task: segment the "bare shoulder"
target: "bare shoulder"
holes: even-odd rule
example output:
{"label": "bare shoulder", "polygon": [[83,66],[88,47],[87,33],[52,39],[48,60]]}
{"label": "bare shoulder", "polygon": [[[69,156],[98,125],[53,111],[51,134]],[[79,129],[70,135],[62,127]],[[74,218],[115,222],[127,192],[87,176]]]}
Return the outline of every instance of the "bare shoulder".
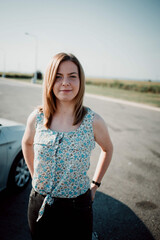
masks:
{"label": "bare shoulder", "polygon": [[93,128],[95,140],[101,147],[104,151],[108,151],[107,150],[112,148],[112,144],[108,130],[108,128],[106,122],[104,120],[99,114],[95,113],[95,115],[93,121]]}
{"label": "bare shoulder", "polygon": [[22,141],[24,143],[29,144],[33,144],[35,132],[36,130],[36,121],[37,109],[33,111],[32,111],[28,117],[26,127]]}
{"label": "bare shoulder", "polygon": [[43,113],[43,109],[42,106],[39,106],[31,112],[27,119],[27,124],[31,125],[35,125],[36,121],[37,114],[39,113]]}
{"label": "bare shoulder", "polygon": [[105,121],[104,120],[99,114],[95,113],[94,116],[93,122],[93,126],[94,128],[99,127],[107,127]]}
{"label": "bare shoulder", "polygon": [[37,112],[37,108],[36,110],[32,111],[28,117],[27,120],[27,125],[31,127],[31,126],[34,127],[36,123],[36,117],[38,110]]}

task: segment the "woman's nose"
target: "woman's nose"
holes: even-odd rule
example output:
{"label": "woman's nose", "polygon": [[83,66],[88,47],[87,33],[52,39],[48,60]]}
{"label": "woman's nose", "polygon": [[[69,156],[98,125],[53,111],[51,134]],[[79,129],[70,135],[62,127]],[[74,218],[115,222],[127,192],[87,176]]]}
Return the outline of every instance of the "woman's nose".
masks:
{"label": "woman's nose", "polygon": [[68,85],[66,86],[70,85],[69,79],[66,77],[64,77],[62,83],[63,86]]}

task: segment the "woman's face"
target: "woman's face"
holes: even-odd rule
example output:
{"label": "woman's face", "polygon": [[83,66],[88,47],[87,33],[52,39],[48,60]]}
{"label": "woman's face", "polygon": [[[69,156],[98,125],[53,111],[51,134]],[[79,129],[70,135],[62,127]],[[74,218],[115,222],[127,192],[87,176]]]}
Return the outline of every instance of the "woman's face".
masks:
{"label": "woman's face", "polygon": [[80,85],[80,81],[79,77],[78,68],[76,64],[70,61],[63,61],[59,66],[56,76],[55,82],[53,86],[53,92],[57,100],[62,101],[68,102],[69,101],[73,101],[76,96],[78,93]]}

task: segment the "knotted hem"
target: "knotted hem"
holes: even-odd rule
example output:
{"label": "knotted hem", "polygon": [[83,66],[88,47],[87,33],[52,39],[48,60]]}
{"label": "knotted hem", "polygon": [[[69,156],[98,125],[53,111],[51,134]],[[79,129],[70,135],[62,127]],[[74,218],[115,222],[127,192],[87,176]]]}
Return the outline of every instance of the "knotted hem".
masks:
{"label": "knotted hem", "polygon": [[36,221],[37,222],[41,219],[44,213],[45,208],[46,204],[50,205],[51,206],[54,202],[54,198],[50,196],[52,195],[46,195],[46,197],[44,199],[38,214],[38,217]]}

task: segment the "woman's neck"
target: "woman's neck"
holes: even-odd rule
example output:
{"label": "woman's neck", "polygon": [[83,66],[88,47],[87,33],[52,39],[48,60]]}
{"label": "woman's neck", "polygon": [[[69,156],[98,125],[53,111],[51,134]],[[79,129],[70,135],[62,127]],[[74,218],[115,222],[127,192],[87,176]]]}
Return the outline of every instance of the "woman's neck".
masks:
{"label": "woman's neck", "polygon": [[73,105],[70,103],[65,102],[63,103],[58,103],[57,105],[57,109],[52,119],[51,126],[49,127],[53,130],[65,132],[71,131],[76,129],[77,127],[78,126],[73,126],[74,118],[74,105]]}
{"label": "woman's neck", "polygon": [[69,102],[57,102],[56,106],[57,105],[56,115],[63,115],[64,118],[73,117],[74,115],[74,104],[73,104]]}

